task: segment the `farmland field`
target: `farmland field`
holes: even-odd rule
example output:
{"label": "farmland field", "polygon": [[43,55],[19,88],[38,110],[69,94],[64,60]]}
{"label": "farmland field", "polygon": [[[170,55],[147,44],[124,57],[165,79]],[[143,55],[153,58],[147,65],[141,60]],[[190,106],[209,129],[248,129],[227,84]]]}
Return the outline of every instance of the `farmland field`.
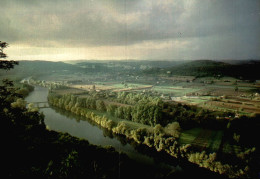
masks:
{"label": "farmland field", "polygon": [[184,145],[186,144],[190,144],[198,150],[201,151],[206,150],[210,152],[214,152],[218,151],[222,140],[223,132],[224,131],[209,130],[198,128],[193,128],[193,129],[182,131],[181,135],[179,140],[180,144]]}
{"label": "farmland field", "polygon": [[194,88],[187,88],[180,86],[155,86],[151,89],[153,90],[163,94],[170,94],[172,96],[185,96],[187,94],[195,92],[201,89],[197,88],[198,89]]}
{"label": "farmland field", "polygon": [[229,109],[235,111],[239,111],[247,113],[260,113],[260,107],[255,105],[251,103],[244,103],[233,101],[209,101],[204,105],[206,105],[213,108],[219,108],[217,107],[224,109]]}

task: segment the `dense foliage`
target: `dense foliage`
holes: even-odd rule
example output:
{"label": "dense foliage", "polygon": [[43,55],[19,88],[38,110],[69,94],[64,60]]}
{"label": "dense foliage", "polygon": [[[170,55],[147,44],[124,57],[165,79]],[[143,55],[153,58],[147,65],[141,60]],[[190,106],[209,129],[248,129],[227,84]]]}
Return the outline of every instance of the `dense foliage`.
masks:
{"label": "dense foliage", "polygon": [[10,70],[11,69],[16,65],[18,64],[18,62],[11,60],[12,61],[8,60],[2,60],[4,59],[8,56],[4,53],[4,49],[8,47],[8,43],[0,41],[0,60],[1,58],[0,65],[0,69]]}
{"label": "dense foliage", "polygon": [[161,114],[161,109],[162,109],[160,104],[161,102],[158,98],[154,99],[143,98],[142,100],[138,100],[138,103],[135,105],[128,105],[120,106],[112,104],[105,103],[103,100],[99,100],[95,97],[93,96],[89,96],[85,98],[83,98],[79,96],[68,95],[58,96],[54,93],[50,94],[48,98],[50,102],[56,106],[70,110],[71,108],[75,108],[79,107],[91,109],[100,111],[107,112],[113,116],[123,119],[125,119],[130,120],[135,122],[139,122],[143,124],[147,124],[153,126],[160,123],[161,119],[162,121]]}
{"label": "dense foliage", "polygon": [[154,126],[158,124],[165,126],[173,122],[179,122],[183,129],[187,129],[192,128],[198,126],[213,129],[220,129],[225,128],[229,120],[225,119],[225,117],[230,115],[235,116],[232,113],[214,112],[193,106],[184,105],[177,103],[164,102],[159,98],[146,95],[131,93],[119,92],[115,98],[109,98],[105,100],[94,93],[85,97],[77,96],[68,94],[66,95],[58,95],[55,93],[51,93],[48,98],[51,103],[55,106],[63,108],[67,110],[78,107],[90,109],[108,113],[111,115],[121,119],[124,119],[143,124]]}

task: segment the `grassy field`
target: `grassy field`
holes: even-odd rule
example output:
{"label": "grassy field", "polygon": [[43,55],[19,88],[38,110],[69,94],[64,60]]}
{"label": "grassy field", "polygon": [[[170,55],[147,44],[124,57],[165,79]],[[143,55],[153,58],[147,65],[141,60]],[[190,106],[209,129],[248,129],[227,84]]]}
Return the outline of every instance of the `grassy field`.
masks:
{"label": "grassy field", "polygon": [[194,128],[192,129],[182,131],[179,140],[179,142],[181,145],[190,144],[197,149],[201,151],[206,150],[209,152],[217,152],[220,146],[223,134],[223,131],[210,130],[199,128]]}
{"label": "grassy field", "polygon": [[184,88],[181,86],[155,86],[151,89],[153,90],[163,94],[170,94],[170,96],[185,96],[187,94],[195,92],[201,89],[197,88]]}
{"label": "grassy field", "polygon": [[183,145],[187,144],[191,144],[192,142],[201,131],[203,129],[199,128],[192,128],[194,129],[186,130],[182,131],[179,139],[179,143]]}
{"label": "grassy field", "polygon": [[98,91],[103,90],[110,90],[115,92],[126,91],[136,91],[141,90],[148,89],[152,88],[152,85],[147,85],[131,83],[124,84],[120,83],[106,83],[96,82],[98,83],[90,84],[85,84],[69,85],[69,87],[89,91],[94,89]]}
{"label": "grassy field", "polygon": [[213,97],[209,96],[181,96],[183,97],[173,98],[173,100],[174,100],[182,103],[194,105],[199,105],[210,100]]}
{"label": "grassy field", "polygon": [[147,129],[147,131],[151,132],[153,131],[153,127],[144,124],[138,123],[131,121],[118,118],[111,115],[106,112],[101,112],[96,110],[86,109],[84,110],[89,111],[95,113],[96,115],[108,117],[106,118],[110,119],[116,123],[123,122],[131,129],[134,129],[143,128]]}
{"label": "grassy field", "polygon": [[206,106],[210,109],[224,109],[238,112],[249,113],[260,113],[260,109],[259,105],[257,105],[253,103],[242,103],[239,101],[231,101],[225,100],[223,101],[210,101],[206,102],[205,106]]}
{"label": "grassy field", "polygon": [[80,89],[88,91],[95,89],[96,90],[111,90],[116,89],[111,86],[101,85],[87,85],[81,84],[83,85],[70,85],[70,87],[78,89]]}

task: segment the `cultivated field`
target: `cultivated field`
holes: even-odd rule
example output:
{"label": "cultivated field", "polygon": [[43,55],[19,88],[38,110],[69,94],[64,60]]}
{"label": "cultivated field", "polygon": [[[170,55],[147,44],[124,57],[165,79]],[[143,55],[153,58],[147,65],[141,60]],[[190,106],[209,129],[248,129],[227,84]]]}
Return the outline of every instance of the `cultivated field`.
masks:
{"label": "cultivated field", "polygon": [[192,128],[194,129],[186,130],[182,131],[179,140],[180,144],[184,145],[187,144],[191,144],[196,150],[201,151],[205,150],[209,152],[214,152],[218,151],[220,146],[223,134],[223,131],[217,130],[211,130],[199,128]]}

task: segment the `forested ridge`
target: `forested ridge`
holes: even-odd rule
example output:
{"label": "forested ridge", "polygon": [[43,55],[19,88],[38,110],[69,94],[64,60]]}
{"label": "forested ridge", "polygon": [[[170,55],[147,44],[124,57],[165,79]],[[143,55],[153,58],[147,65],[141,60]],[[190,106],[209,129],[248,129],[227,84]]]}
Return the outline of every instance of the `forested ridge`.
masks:
{"label": "forested ridge", "polygon": [[255,80],[260,78],[260,76],[258,72],[260,67],[260,61],[258,60],[245,61],[243,64],[230,64],[228,63],[209,60],[196,60],[198,61],[193,61],[167,68],[155,68],[149,69],[144,71],[144,74],[161,75],[173,76],[174,75],[186,76],[207,77],[209,76],[214,77],[218,77],[216,78],[227,76],[244,79],[251,80]]}

